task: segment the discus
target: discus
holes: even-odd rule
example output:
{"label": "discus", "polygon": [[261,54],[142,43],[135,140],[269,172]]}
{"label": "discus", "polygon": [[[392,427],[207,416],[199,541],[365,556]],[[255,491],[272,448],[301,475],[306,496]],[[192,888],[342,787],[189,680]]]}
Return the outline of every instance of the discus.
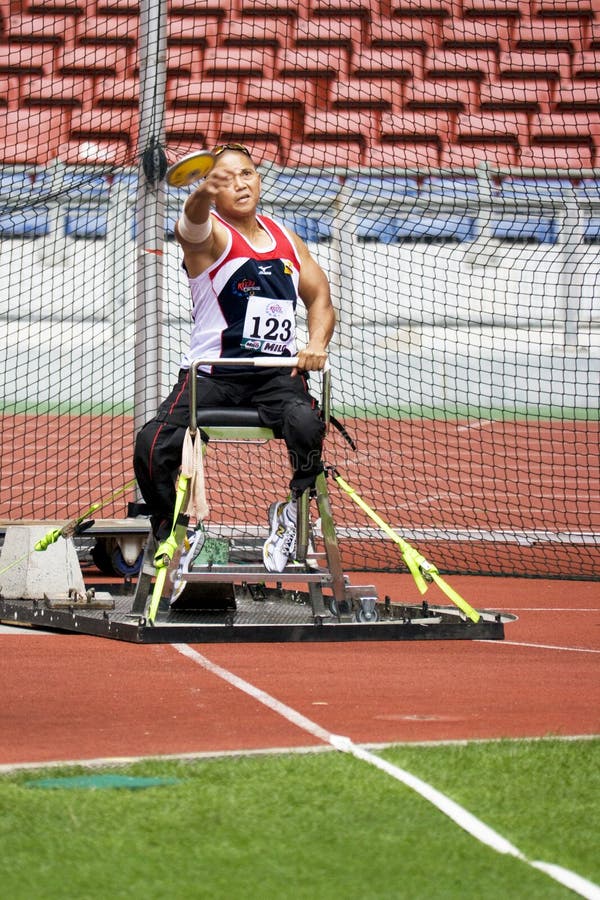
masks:
{"label": "discus", "polygon": [[166,173],[166,180],[169,185],[179,188],[188,186],[201,179],[209,173],[214,165],[214,156],[209,150],[201,150],[195,151],[185,156],[169,167]]}

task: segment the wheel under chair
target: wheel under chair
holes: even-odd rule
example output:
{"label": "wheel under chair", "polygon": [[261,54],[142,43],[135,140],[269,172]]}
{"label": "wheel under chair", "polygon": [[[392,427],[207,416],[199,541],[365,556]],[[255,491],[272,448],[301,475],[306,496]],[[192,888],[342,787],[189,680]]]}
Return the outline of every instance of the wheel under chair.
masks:
{"label": "wheel under chair", "polygon": [[[153,534],[148,538],[133,601],[132,614],[139,615],[153,624],[159,608],[159,600],[165,592],[169,595],[168,577],[176,570],[181,596],[173,602],[171,609],[214,611],[232,615],[236,605],[236,584],[254,596],[264,590],[267,583],[276,584],[275,594],[281,594],[284,585],[306,584],[315,622],[334,617],[341,621],[376,621],[376,590],[372,586],[352,587],[343,572],[339,547],[332,516],[326,475],[323,471],[317,476],[314,488],[304,491],[297,499],[297,527],[295,560],[289,562],[283,572],[272,573],[266,569],[261,557],[259,562],[234,562],[219,553],[219,541],[212,539],[213,554],[204,546],[194,560],[188,559],[183,566],[177,566],[185,538],[188,518],[180,513],[187,505],[189,484],[180,474],[178,484],[178,498],[171,535],[160,547],[168,546],[168,556],[157,569],[156,563],[157,545]],[[210,408],[197,410],[197,375],[199,367],[211,365],[294,367],[298,359],[257,358],[253,360],[197,359],[190,366],[190,432],[194,441],[199,439],[197,432],[200,427],[212,442],[249,442],[259,444],[278,438],[272,429],[262,426],[256,409],[238,408]],[[330,425],[330,403],[331,375],[328,365],[322,374],[321,397],[321,413],[327,429]],[[321,526],[321,537],[325,553],[314,553],[310,517],[310,502],[315,499]],[[161,576],[160,597],[156,585]],[[155,576],[154,593],[149,593]]]}

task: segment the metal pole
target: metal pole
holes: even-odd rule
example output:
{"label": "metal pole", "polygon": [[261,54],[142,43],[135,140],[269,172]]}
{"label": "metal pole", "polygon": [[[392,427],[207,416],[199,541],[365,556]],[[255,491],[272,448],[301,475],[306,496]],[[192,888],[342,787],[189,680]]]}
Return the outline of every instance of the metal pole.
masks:
{"label": "metal pole", "polygon": [[162,393],[161,376],[164,358],[164,335],[165,321],[163,295],[163,252],[165,217],[165,201],[164,178],[166,168],[165,141],[165,125],[167,0],[141,0],[139,51],[140,76],[139,137],[139,176],[136,203],[136,265],[134,367],[134,427],[136,431],[156,412]]}

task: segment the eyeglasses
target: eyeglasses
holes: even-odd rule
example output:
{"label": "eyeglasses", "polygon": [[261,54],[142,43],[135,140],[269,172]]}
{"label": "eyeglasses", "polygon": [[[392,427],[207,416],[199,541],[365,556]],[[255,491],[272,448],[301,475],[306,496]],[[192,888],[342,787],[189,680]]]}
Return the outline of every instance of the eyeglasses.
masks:
{"label": "eyeglasses", "polygon": [[247,147],[240,143],[226,143],[224,144],[218,145],[211,151],[213,156],[217,157],[225,151],[234,151],[241,152],[248,156],[251,160],[251,154]]}

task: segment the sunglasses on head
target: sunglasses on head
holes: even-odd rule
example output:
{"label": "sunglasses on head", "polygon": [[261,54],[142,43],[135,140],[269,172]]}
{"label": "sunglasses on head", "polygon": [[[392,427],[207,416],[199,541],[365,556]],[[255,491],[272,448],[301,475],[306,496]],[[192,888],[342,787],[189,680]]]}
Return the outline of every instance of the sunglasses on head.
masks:
{"label": "sunglasses on head", "polygon": [[240,143],[226,143],[218,145],[211,151],[213,156],[217,157],[225,151],[234,151],[241,152],[248,156],[251,160],[251,154],[247,147]]}

